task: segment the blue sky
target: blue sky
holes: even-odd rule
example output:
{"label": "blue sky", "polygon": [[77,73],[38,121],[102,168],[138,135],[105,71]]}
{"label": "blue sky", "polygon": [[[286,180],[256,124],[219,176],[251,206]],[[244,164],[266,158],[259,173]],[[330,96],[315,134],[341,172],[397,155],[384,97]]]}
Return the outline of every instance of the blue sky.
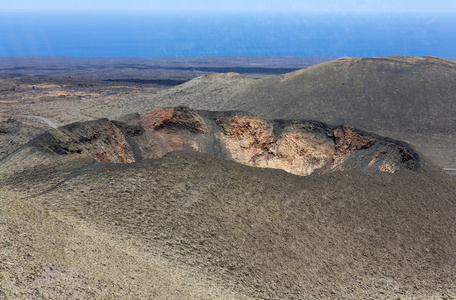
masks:
{"label": "blue sky", "polygon": [[140,11],[183,10],[226,11],[282,11],[403,11],[426,12],[456,12],[456,0],[380,0],[300,0],[236,0],[224,1],[204,0],[12,0],[0,0],[0,11],[21,10],[39,10],[43,11],[56,10],[90,10],[94,11],[107,10],[142,10]]}

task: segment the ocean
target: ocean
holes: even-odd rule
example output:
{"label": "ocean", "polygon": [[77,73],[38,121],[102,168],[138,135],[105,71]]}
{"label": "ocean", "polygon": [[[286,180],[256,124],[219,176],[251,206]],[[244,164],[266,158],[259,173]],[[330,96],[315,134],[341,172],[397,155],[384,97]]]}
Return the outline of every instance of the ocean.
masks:
{"label": "ocean", "polygon": [[0,57],[21,56],[123,57],[180,57],[234,55],[330,56],[366,57],[371,56],[404,55],[456,57],[456,18],[453,14],[381,13],[201,13],[172,13],[168,12],[156,13],[36,13],[2,12],[0,16]]}

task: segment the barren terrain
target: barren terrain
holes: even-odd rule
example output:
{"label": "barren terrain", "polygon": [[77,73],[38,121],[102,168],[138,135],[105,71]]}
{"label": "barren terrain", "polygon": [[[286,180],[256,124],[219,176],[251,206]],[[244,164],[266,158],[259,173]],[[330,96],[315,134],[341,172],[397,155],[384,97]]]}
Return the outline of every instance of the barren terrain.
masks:
{"label": "barren terrain", "polygon": [[[440,167],[456,167],[452,129],[456,126],[451,111],[456,68],[451,61],[434,58],[394,58],[345,59],[325,63],[283,75],[272,75],[281,68],[296,68],[304,62],[294,58],[256,58],[234,57],[179,60],[152,60],[51,58],[47,60],[3,59],[0,88],[0,299],[398,299],[453,299],[456,295],[456,180]],[[201,75],[203,71],[222,71],[229,73]],[[413,145],[391,139],[401,137]],[[242,109],[251,113],[232,111]]]}
{"label": "barren terrain", "polygon": [[[78,58],[56,57],[32,57],[0,58],[0,157],[4,156],[39,134],[50,128],[46,123],[35,118],[27,118],[20,115],[40,116],[48,119],[58,126],[78,121],[92,120],[102,117],[114,118],[132,112],[144,112],[152,109],[147,104],[149,96],[207,73],[237,71],[250,76],[246,82],[250,82],[254,79],[290,71],[331,59],[330,58],[268,57],[234,57],[168,58],[141,59],[137,58]],[[230,89],[230,82],[220,82],[219,90]],[[231,84],[238,84],[237,80]]]}

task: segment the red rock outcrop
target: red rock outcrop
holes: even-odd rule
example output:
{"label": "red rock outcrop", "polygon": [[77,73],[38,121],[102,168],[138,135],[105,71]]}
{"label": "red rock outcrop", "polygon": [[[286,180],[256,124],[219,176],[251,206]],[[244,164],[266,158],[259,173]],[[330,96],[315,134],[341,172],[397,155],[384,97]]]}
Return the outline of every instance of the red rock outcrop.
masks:
{"label": "red rock outcrop", "polygon": [[273,133],[273,123],[261,119],[257,117],[244,115],[240,116],[236,115],[229,119],[222,133],[219,134],[219,138],[223,141],[229,154],[229,158],[233,160],[250,166],[276,168],[298,175],[309,175],[316,170],[324,166],[334,156],[334,145],[327,141],[319,139],[310,134],[303,132],[291,125],[286,132],[277,137]]}
{"label": "red rock outcrop", "polygon": [[75,123],[48,131],[40,136],[34,141],[38,147],[52,153],[59,154],[71,154],[77,156],[91,156],[96,160],[102,162],[125,163],[130,163],[135,161],[134,155],[130,145],[126,140],[122,131],[111,122],[106,119],[99,120],[80,123]]}
{"label": "red rock outcrop", "polygon": [[156,110],[148,113],[144,115],[142,119],[145,127],[150,130],[167,129],[184,129],[193,132],[198,132],[203,133],[207,132],[204,122],[196,113],[187,109],[170,107]]}
{"label": "red rock outcrop", "polygon": [[375,144],[375,140],[372,138],[367,136],[363,136],[358,133],[355,133],[353,127],[342,125],[341,127],[334,130],[335,153],[333,159],[334,160],[333,164],[337,165],[341,163],[351,155],[358,151],[358,150],[368,148]]}

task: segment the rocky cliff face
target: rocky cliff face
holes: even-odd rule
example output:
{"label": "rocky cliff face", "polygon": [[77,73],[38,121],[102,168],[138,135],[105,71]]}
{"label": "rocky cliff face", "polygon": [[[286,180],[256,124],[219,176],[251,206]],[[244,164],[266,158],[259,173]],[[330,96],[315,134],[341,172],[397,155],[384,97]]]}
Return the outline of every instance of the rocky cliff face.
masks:
{"label": "rocky cliff face", "polygon": [[293,174],[306,176],[336,171],[359,169],[370,172],[383,171],[393,173],[401,169],[417,170],[420,166],[419,156],[410,145],[355,129],[349,126],[330,126],[314,121],[303,121],[265,120],[251,114],[240,112],[222,112],[194,111],[184,107],[170,107],[156,110],[143,115],[135,114],[128,115],[117,121],[110,121],[106,119],[81,123],[75,123],[49,131],[30,143],[43,152],[59,155],[71,155],[79,158],[88,157],[100,162],[129,163],[149,158],[160,158],[173,151],[182,150],[198,151],[238,162],[249,166],[282,169]]}

